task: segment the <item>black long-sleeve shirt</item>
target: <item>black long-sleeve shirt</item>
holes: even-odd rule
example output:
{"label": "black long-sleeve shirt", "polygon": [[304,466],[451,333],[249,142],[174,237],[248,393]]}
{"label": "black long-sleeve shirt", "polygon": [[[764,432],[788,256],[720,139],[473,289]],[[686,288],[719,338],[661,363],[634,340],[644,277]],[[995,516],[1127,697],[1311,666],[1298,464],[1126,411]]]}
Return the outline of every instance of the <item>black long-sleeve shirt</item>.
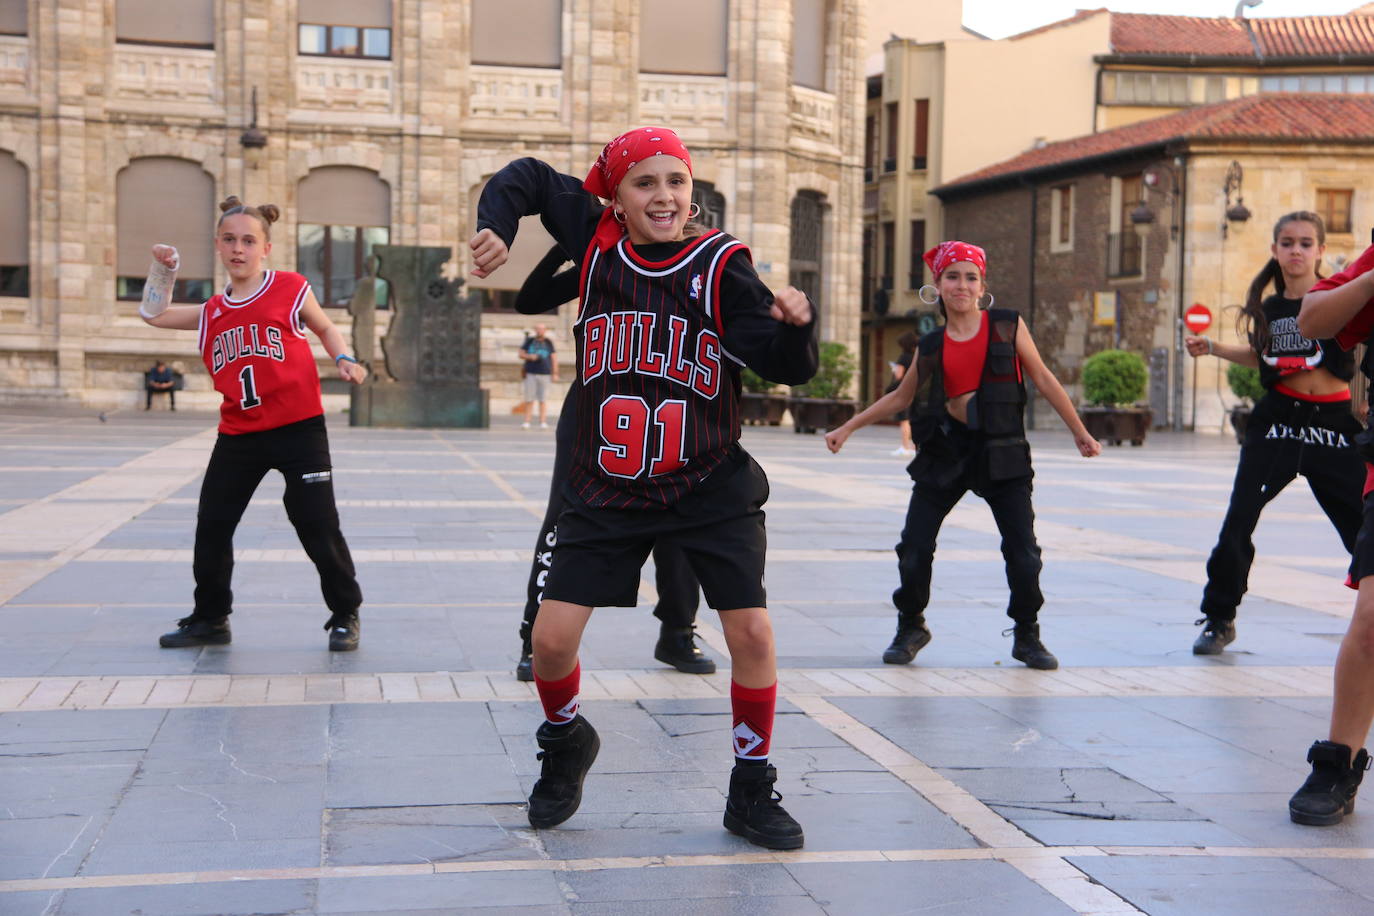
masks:
{"label": "black long-sleeve shirt", "polygon": [[[817,314],[814,302],[812,321],[803,327],[776,321],[770,313],[774,293],[760,279],[748,257],[735,256],[725,262],[719,304],[725,349],[765,379],[787,385],[802,384],[814,375],[818,365]],[[513,242],[520,218],[537,214],[566,257],[581,266],[604,207],[582,187],[579,179],[560,173],[539,159],[523,158],[509,164],[490,179],[479,201],[477,229],[491,228],[508,246]],[[666,261],[682,249],[688,242],[666,242],[634,247],[648,261]]]}

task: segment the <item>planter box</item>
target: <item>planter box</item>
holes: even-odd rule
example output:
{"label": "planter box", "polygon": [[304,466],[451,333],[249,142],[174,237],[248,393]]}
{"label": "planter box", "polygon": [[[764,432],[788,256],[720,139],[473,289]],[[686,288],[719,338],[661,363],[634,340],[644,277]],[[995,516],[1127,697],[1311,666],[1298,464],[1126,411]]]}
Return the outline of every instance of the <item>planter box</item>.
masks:
{"label": "planter box", "polygon": [[1149,408],[1130,408],[1088,407],[1079,411],[1081,417],[1090,434],[1095,438],[1105,443],[1119,445],[1124,441],[1130,441],[1133,446],[1142,445],[1151,426],[1153,411]]}
{"label": "planter box", "polygon": [[1252,408],[1248,406],[1238,405],[1230,409],[1230,423],[1234,431],[1237,443],[1243,444],[1252,412]]}
{"label": "planter box", "polygon": [[779,426],[787,407],[788,401],[787,396],[746,392],[741,395],[740,406],[741,420],[744,424]]}
{"label": "planter box", "polygon": [[813,433],[819,430],[828,430],[838,427],[854,416],[857,410],[857,402],[850,400],[839,400],[795,397],[788,400],[788,407],[793,418],[794,432],[799,433]]}

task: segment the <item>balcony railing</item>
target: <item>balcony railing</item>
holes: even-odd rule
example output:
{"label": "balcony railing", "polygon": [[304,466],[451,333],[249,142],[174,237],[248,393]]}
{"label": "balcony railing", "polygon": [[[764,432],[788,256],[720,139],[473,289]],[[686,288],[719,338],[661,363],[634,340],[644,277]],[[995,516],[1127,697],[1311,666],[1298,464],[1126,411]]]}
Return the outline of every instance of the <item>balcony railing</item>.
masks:
{"label": "balcony railing", "polygon": [[310,56],[297,58],[296,67],[296,102],[301,108],[371,112],[390,112],[394,105],[394,65],[392,61]]}
{"label": "balcony railing", "polygon": [[1107,277],[1114,278],[1139,276],[1142,272],[1142,255],[1143,245],[1140,236],[1133,232],[1109,233],[1107,240]]}
{"label": "balcony railing", "polygon": [[724,127],[728,121],[729,84],[725,77],[676,75],[641,73],[639,77],[640,103],[640,120],[645,122]]}
{"label": "balcony railing", "polygon": [[114,61],[115,94],[120,98],[154,102],[214,103],[217,97],[215,50],[118,43],[115,48]]}
{"label": "balcony railing", "polygon": [[794,85],[790,89],[790,121],[794,136],[799,136],[828,143],[837,143],[837,111],[836,98],[834,94]]}
{"label": "balcony railing", "polygon": [[563,71],[559,69],[473,65],[470,69],[471,90],[470,107],[472,117],[506,120],[516,120],[541,124],[560,123],[563,118]]}
{"label": "balcony railing", "polygon": [[13,36],[5,35],[0,37],[0,91],[25,91],[28,85],[29,39],[25,36]]}

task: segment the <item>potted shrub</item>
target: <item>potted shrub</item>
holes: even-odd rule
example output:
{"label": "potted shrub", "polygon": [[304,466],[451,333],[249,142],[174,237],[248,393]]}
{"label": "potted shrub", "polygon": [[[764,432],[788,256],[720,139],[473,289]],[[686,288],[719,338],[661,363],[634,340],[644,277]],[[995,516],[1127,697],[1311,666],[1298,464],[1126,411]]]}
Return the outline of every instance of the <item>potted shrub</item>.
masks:
{"label": "potted shrub", "polygon": [[794,430],[798,433],[832,429],[850,419],[856,411],[856,401],[844,397],[856,370],[856,361],[845,345],[837,342],[827,341],[819,344],[819,367],[814,377],[805,384],[791,387],[792,395],[787,403],[793,418]]}
{"label": "potted shrub", "polygon": [[1084,398],[1089,405],[1079,412],[1090,434],[1101,441],[1119,445],[1124,439],[1136,446],[1142,445],[1152,421],[1152,409],[1136,404],[1144,397],[1148,379],[1148,372],[1143,358],[1135,352],[1110,349],[1095,353],[1084,362],[1082,376]]}
{"label": "potted shrub", "polygon": [[787,397],[773,393],[779,385],[765,379],[747,367],[742,369],[741,380],[743,391],[740,406],[742,422],[754,425],[780,425],[783,414],[787,407]]}
{"label": "potted shrub", "polygon": [[1261,383],[1258,368],[1233,363],[1228,366],[1226,375],[1228,384],[1232,392],[1241,402],[1230,409],[1230,421],[1238,443],[1243,442],[1254,404],[1266,393]]}

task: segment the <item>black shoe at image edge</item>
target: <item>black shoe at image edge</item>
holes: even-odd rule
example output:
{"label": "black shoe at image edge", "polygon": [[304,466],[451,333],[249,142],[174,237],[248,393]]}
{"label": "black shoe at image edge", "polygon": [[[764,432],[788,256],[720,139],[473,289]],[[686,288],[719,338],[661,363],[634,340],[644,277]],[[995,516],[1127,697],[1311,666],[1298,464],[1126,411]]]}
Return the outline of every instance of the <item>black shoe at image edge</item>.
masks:
{"label": "black shoe at image edge", "polygon": [[528,802],[528,820],[535,829],[553,827],[565,821],[574,814],[580,805],[584,779],[599,751],[600,743],[596,731],[586,719],[578,714],[569,724],[558,726],[544,722],[535,735],[541,750],[537,757],[542,763],[541,774],[532,789]]}
{"label": "black shoe at image edge", "polygon": [[231,643],[231,632],[227,617],[214,619],[198,618],[193,615],[177,620],[177,629],[159,636],[159,645],[164,648],[178,648],[211,645],[225,645]]}
{"label": "black shoe at image edge", "polygon": [[1340,823],[1345,815],[1353,813],[1356,794],[1365,771],[1370,765],[1370,758],[1366,749],[1361,749],[1352,757],[1348,746],[1325,740],[1318,740],[1312,745],[1306,758],[1312,765],[1312,771],[1302,786],[1289,801],[1290,819],[1295,823],[1313,826],[1330,826]]}

